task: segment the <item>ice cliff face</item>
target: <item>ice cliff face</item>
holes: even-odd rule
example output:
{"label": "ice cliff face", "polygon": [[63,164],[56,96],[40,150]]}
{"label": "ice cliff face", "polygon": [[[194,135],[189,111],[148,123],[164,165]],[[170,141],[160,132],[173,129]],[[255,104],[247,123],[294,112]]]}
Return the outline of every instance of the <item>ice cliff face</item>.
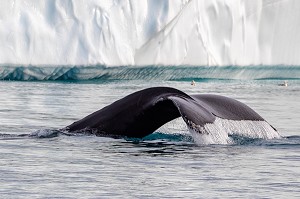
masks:
{"label": "ice cliff face", "polygon": [[296,0],[160,0],[21,0],[2,1],[0,9],[0,64],[49,65],[91,65],[95,64],[116,65],[150,65],[154,64],[173,65],[255,65],[261,64],[270,65],[282,64],[291,65],[300,65],[300,16],[300,1]]}

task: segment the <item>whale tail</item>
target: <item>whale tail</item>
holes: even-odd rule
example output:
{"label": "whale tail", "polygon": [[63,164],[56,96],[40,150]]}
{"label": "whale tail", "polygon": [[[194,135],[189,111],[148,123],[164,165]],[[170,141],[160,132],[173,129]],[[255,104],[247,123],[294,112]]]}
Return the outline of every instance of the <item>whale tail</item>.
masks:
{"label": "whale tail", "polygon": [[278,132],[271,126],[258,114],[248,106],[236,100],[223,96],[207,94],[195,95],[189,95],[176,89],[167,87],[155,87],[142,90],[129,95],[105,107],[66,127],[65,130],[72,132],[77,131],[89,131],[100,136],[106,135],[111,136],[123,136],[141,138],[152,133],[163,125],[176,118],[182,117],[190,131],[197,136],[204,136],[217,137],[222,135],[241,134],[263,138],[272,138],[279,137]]}

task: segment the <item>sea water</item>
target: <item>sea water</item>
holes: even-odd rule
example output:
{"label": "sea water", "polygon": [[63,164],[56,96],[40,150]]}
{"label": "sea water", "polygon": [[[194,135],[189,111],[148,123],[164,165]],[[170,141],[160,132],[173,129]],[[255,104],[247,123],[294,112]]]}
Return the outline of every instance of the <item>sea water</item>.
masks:
{"label": "sea water", "polygon": [[[299,123],[300,103],[300,80],[296,78],[288,80],[288,87],[278,86],[284,80],[275,78],[257,79],[224,79],[220,78],[196,79],[196,85],[192,87],[190,78],[133,78],[125,74],[119,78],[109,78],[78,81],[70,79],[59,79],[55,81],[0,81],[0,194],[1,198],[300,198],[300,127]],[[153,134],[141,139],[127,138],[117,139],[87,135],[65,135],[55,131],[133,92],[153,86],[170,86],[181,90],[189,94],[208,93],[219,94],[239,100],[252,108],[278,130],[282,138],[268,140],[249,137],[231,137],[235,142],[228,144],[200,144],[195,141],[193,135],[184,130],[185,125],[166,125]]]}

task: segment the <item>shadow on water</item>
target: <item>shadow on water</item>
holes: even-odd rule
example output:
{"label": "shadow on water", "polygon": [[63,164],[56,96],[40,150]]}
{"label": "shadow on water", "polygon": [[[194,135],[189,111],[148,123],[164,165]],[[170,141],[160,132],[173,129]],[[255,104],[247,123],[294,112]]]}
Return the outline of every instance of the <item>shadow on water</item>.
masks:
{"label": "shadow on water", "polygon": [[[152,154],[153,155],[165,155],[172,154],[188,150],[197,147],[204,147],[208,145],[200,145],[195,143],[192,135],[188,134],[181,134],[179,133],[171,134],[155,132],[143,138],[130,138],[126,137],[113,139],[111,140],[118,140],[114,147],[134,147],[139,149],[139,152]],[[233,140],[232,144],[227,144],[230,146],[258,146],[272,148],[281,148],[300,147],[300,136],[291,136],[283,137],[279,139],[267,139],[253,138],[244,136],[234,135],[228,136]],[[61,131],[53,129],[40,129],[40,130],[27,134],[14,134],[4,133],[0,134],[0,140],[32,139],[49,139],[61,136],[62,137],[85,137],[90,136],[97,137],[90,133],[68,133]],[[226,145],[212,144],[208,146],[228,146]],[[108,136],[101,136],[96,139],[101,139]]]}

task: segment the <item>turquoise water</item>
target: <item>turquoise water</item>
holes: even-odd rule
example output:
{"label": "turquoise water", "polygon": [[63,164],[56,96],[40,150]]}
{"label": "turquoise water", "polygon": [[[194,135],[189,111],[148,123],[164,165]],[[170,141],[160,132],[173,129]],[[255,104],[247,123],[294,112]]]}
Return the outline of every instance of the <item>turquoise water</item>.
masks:
{"label": "turquoise water", "polygon": [[[135,73],[129,71],[126,75],[118,70],[112,78],[86,78],[86,80],[72,78],[54,81],[0,81],[0,174],[0,198],[146,198],[289,198],[300,198],[300,127],[299,123],[300,103],[300,81],[297,77],[298,70],[292,72],[296,77],[278,72],[271,75],[265,70],[249,73],[235,71],[231,78],[229,72],[217,78],[210,76],[198,78],[196,69],[156,73],[149,69],[152,76],[147,77],[147,71]],[[236,137],[233,145],[199,145],[193,141],[193,136],[187,133],[182,133],[180,128],[176,125],[171,128],[166,127],[164,132],[157,132],[143,139],[117,139],[87,135],[76,135],[52,134],[45,138],[37,136],[19,136],[43,129],[60,129],[132,92],[152,86],[172,86],[189,94],[204,93],[212,93],[228,96],[244,102],[255,110],[280,132],[282,139],[267,140]],[[277,86],[288,78],[288,87]],[[190,86],[190,79],[196,79],[196,86]],[[96,74],[89,71],[84,74]],[[178,78],[172,78],[177,74]]]}
{"label": "turquoise water", "polygon": [[126,66],[108,67],[101,65],[95,65],[93,66],[24,66],[0,66],[0,80],[35,80],[42,81],[46,80],[71,81],[94,80],[101,81],[124,80],[157,80],[161,81],[166,80],[185,81],[190,80],[198,80],[200,81],[212,79],[237,79],[241,80],[266,79],[300,79],[300,73],[299,66],[287,66],[283,65],[269,66],[221,66],[159,66]]}

